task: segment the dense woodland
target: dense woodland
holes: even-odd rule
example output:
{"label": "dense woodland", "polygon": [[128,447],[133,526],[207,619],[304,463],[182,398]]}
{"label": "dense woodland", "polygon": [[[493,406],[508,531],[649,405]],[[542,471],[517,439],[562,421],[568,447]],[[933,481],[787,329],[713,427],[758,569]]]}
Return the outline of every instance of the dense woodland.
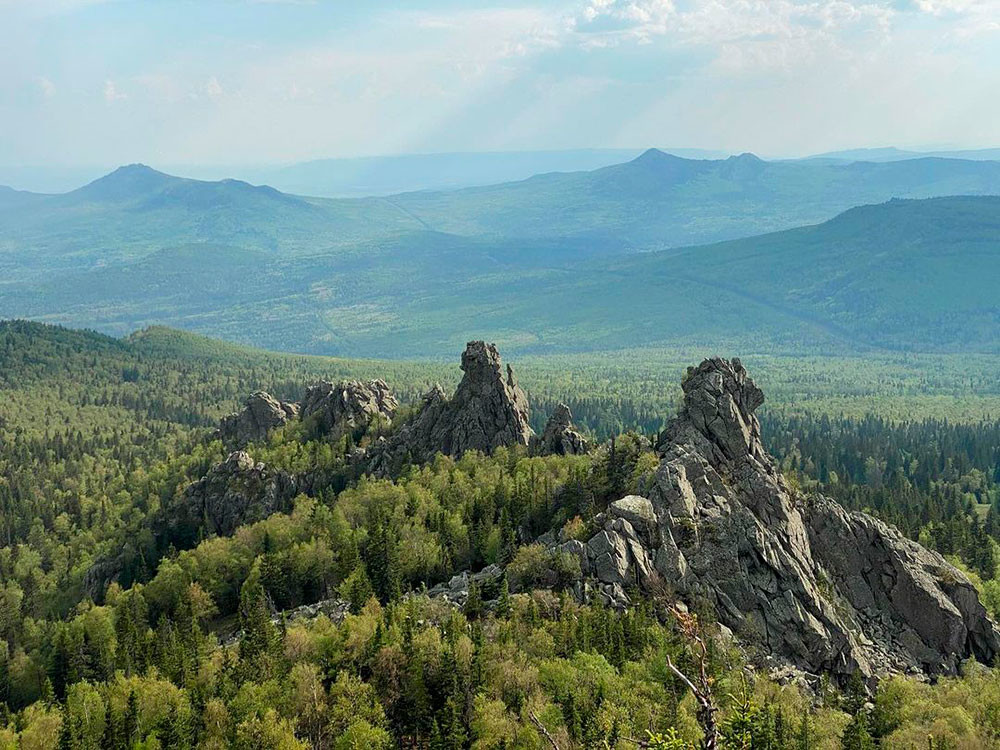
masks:
{"label": "dense woodland", "polygon": [[[697,612],[697,625],[653,601],[626,614],[577,603],[564,588],[573,578],[572,561],[551,556],[530,541],[550,528],[583,538],[595,513],[625,493],[640,491],[656,460],[648,444],[677,407],[679,370],[636,364],[634,378],[620,377],[618,365],[592,358],[567,368],[567,358],[529,361],[518,373],[529,390],[536,424],[561,400],[570,404],[579,423],[605,445],[588,456],[537,458],[506,449],[412,467],[394,481],[350,478],[345,470],[348,442],[330,443],[293,424],[250,450],[256,459],[286,470],[323,472],[326,489],[296,498],[293,510],[240,529],[233,536],[183,540],[158,535],[155,520],[189,484],[225,455],[211,427],[246,394],[261,387],[292,400],[319,377],[384,376],[404,401],[412,401],[435,380],[450,385],[459,374],[455,365],[350,361],[269,355],[156,328],[124,340],[24,323],[0,325],[0,747],[492,748],[691,747],[701,737],[692,693],[667,667],[667,658],[691,671],[699,666],[698,638],[703,636],[726,748],[990,747],[1000,743],[1000,675],[970,664],[963,677],[928,686],[903,677],[884,681],[870,703],[859,686],[782,687],[750,669],[737,649],[713,636],[712,612]],[[992,415],[985,374],[915,385],[904,362],[878,362],[854,378],[854,401],[838,410],[835,396],[852,372],[846,362],[800,363],[795,371],[773,360],[760,362],[761,381],[773,402],[762,420],[767,444],[790,480],[876,514],[970,570],[994,614],[1000,612],[997,542],[1000,537],[1000,423]],[[422,592],[461,570],[478,570],[492,562],[508,566],[498,590],[475,591],[461,611]],[[125,548],[130,554],[126,575],[102,595],[87,596],[84,574],[96,560]],[[350,602],[345,619],[294,619],[291,609],[331,597]],[[865,400],[881,394],[913,416],[865,415]]]}

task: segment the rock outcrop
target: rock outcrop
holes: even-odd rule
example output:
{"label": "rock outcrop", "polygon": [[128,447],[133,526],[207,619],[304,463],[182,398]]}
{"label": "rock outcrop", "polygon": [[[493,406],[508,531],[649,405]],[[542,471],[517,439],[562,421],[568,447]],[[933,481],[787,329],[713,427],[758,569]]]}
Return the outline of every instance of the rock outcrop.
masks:
{"label": "rock outcrop", "polygon": [[398,408],[397,401],[384,380],[378,379],[366,382],[347,381],[336,384],[323,381],[308,387],[301,408],[302,419],[315,419],[318,427],[323,433],[335,439],[354,431],[368,427],[376,417],[390,423]]}
{"label": "rock outcrop", "polygon": [[469,450],[477,450],[488,454],[502,446],[528,446],[533,434],[529,422],[529,408],[526,395],[516,382],[512,368],[508,365],[504,371],[496,346],[479,341],[469,342],[462,358],[463,377],[451,399],[447,399],[440,386],[435,386],[424,397],[418,414],[389,438],[374,446],[369,456],[371,473],[383,476],[392,475],[404,463],[429,461],[437,452],[456,457]]}
{"label": "rock outcrop", "polygon": [[577,455],[585,453],[589,450],[589,441],[573,427],[571,410],[565,404],[558,404],[546,424],[541,435],[532,441],[532,452],[536,454]]}
{"label": "rock outcrop", "polygon": [[495,598],[499,590],[504,574],[503,569],[497,565],[491,564],[476,573],[470,573],[466,571],[452,577],[449,581],[437,585],[427,590],[428,597],[440,598],[462,607],[468,599],[470,587],[473,583],[479,587],[481,595],[486,599]]}
{"label": "rock outcrop", "polygon": [[226,446],[232,450],[244,448],[249,443],[265,440],[270,432],[298,416],[299,408],[297,404],[279,401],[264,391],[258,391],[249,396],[246,400],[242,411],[224,417],[220,422],[219,435]]}
{"label": "rock outcrop", "polygon": [[262,463],[255,462],[245,451],[235,451],[225,460],[216,465],[201,479],[189,486],[178,501],[163,518],[164,526],[162,532],[166,538],[178,541],[177,547],[192,546],[188,538],[203,534],[230,535],[240,526],[261,520],[274,513],[288,511],[298,491],[296,480],[284,472],[274,470]]}
{"label": "rock outcrop", "polygon": [[663,433],[659,447],[661,462],[651,482],[648,498],[629,496],[614,503],[597,520],[602,529],[587,542],[565,542],[559,547],[580,557],[584,592],[593,591],[615,606],[626,606],[630,587],[659,593],[671,591],[690,604],[701,602],[713,608],[720,622],[732,630],[755,655],[810,672],[846,676],[858,669],[867,678],[891,672],[955,673],[961,659],[972,657],[991,664],[1000,652],[1000,633],[983,608],[971,583],[942,557],[903,537],[897,530],[863,513],[849,512],[827,497],[799,495],[785,482],[762,445],[755,409],[763,403],[763,395],[737,360],[711,359],[690,370],[683,383],[684,409]]}

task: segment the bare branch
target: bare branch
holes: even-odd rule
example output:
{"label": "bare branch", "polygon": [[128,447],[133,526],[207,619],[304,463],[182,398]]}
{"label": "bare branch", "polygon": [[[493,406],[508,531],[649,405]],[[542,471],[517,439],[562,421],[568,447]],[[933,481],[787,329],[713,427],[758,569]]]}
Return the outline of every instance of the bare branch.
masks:
{"label": "bare branch", "polygon": [[529,717],[538,729],[548,741],[553,749],[554,750],[560,750],[557,742],[556,741],[536,716],[534,712],[529,710]]}

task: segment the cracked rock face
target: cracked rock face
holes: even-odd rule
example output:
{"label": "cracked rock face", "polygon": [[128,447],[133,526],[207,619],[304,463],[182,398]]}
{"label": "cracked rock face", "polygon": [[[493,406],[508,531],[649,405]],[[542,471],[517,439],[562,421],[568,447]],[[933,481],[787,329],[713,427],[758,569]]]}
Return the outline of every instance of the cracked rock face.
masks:
{"label": "cracked rock face", "polygon": [[560,403],[553,412],[546,424],[540,437],[533,441],[533,452],[543,455],[555,454],[560,455],[577,455],[585,453],[589,450],[589,441],[579,432],[575,429],[572,423],[572,413],[568,406]]}
{"label": "cracked rock face", "polygon": [[315,419],[320,430],[334,439],[368,426],[376,417],[390,423],[398,407],[398,403],[384,380],[377,379],[366,382],[347,381],[336,384],[324,381],[308,387],[301,407],[302,419]]}
{"label": "cracked rock face", "polygon": [[471,449],[489,454],[501,446],[528,446],[533,434],[529,424],[529,409],[527,397],[517,383],[511,366],[503,367],[496,346],[479,341],[469,342],[462,358],[463,377],[451,399],[447,399],[442,389],[437,385],[424,396],[421,408],[417,415],[389,438],[374,446],[370,454],[369,472],[381,476],[390,476],[405,462],[423,462],[431,459],[437,452],[456,457]]}
{"label": "cracked rock face", "polygon": [[248,443],[262,441],[266,439],[271,430],[278,428],[298,416],[299,408],[298,404],[279,401],[264,391],[258,391],[249,396],[246,400],[242,411],[224,417],[220,422],[219,435],[227,447],[231,449],[244,448]]}
{"label": "cracked rock face", "polygon": [[647,498],[632,496],[616,501],[598,520],[602,530],[586,543],[585,590],[592,590],[614,606],[627,606],[630,586],[655,592],[665,585],[690,603],[707,602],[721,622],[767,660],[793,665],[807,672],[846,676],[858,669],[867,679],[891,672],[954,674],[961,660],[970,657],[991,664],[1000,651],[1000,632],[987,615],[971,583],[939,555],[902,536],[897,530],[863,513],[849,512],[824,496],[801,497],[786,484],[763,447],[754,410],[763,403],[763,395],[737,360],[711,359],[690,370],[683,384],[685,400],[681,413],[665,430],[658,447],[662,458]]}
{"label": "cracked rock face", "polygon": [[282,471],[275,471],[262,463],[256,463],[245,451],[235,451],[224,461],[214,466],[206,476],[190,485],[167,518],[167,531],[174,536],[197,535],[202,528],[206,534],[230,535],[240,526],[262,520],[272,513],[289,511],[298,490],[295,479]]}
{"label": "cracked rock face", "polygon": [[496,346],[480,341],[469,342],[462,356],[463,378],[451,400],[447,403],[445,419],[438,421],[431,436],[431,443],[445,454],[457,456],[469,450],[477,450],[489,454],[498,447],[516,445],[527,446],[532,435],[528,417],[529,408],[526,396],[517,384],[510,364],[504,370]]}

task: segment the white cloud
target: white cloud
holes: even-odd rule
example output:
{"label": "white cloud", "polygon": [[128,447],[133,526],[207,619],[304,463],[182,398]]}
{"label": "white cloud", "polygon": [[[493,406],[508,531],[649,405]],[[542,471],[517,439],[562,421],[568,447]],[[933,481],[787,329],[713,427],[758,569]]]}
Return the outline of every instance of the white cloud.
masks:
{"label": "white cloud", "polygon": [[56,92],[56,86],[47,76],[40,76],[36,79],[43,96],[47,99],[52,98]]}
{"label": "white cloud", "polygon": [[225,92],[218,80],[215,76],[211,76],[206,82],[203,91],[211,99],[216,100],[221,98]]}
{"label": "white cloud", "polygon": [[681,8],[671,0],[592,0],[574,19],[574,29],[583,36],[604,37],[603,43],[633,40],[648,42],[657,37],[669,37],[675,41],[688,44],[718,44],[804,38],[821,38],[861,29],[885,31],[895,11],[884,2],[873,1],[823,0],[800,2],[793,0],[708,0],[693,2]]}
{"label": "white cloud", "polygon": [[118,90],[116,83],[112,80],[109,79],[105,81],[103,93],[105,101],[110,103],[115,101],[127,99],[127,94]]}

